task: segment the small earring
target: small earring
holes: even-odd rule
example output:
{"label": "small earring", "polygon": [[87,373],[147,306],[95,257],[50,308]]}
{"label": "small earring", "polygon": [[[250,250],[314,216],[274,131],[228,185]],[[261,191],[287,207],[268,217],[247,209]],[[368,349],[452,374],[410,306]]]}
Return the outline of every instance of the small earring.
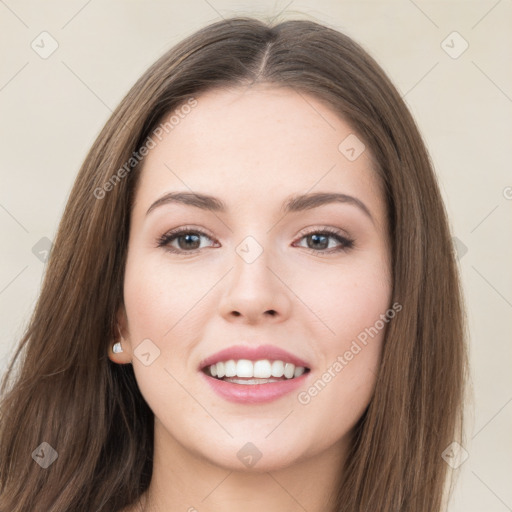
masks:
{"label": "small earring", "polygon": [[117,342],[113,344],[113,353],[119,353],[123,352],[123,350],[120,342]]}

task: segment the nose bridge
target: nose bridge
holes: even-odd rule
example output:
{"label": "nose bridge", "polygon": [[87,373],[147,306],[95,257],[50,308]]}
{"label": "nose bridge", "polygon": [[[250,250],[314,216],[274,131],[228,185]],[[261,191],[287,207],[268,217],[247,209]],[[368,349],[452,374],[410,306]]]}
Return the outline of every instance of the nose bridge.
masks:
{"label": "nose bridge", "polygon": [[[256,291],[262,294],[276,283],[271,282],[270,276],[272,273],[269,268],[272,264],[269,257],[271,252],[267,243],[258,241],[254,235],[247,235],[235,248],[235,254],[233,258],[234,268],[232,279],[232,288],[241,286],[246,289],[246,293],[252,293]],[[263,237],[260,234],[259,239]]]}
{"label": "nose bridge", "polygon": [[235,248],[235,253],[233,257],[233,268],[228,286],[224,293],[221,305],[222,315],[245,316],[249,319],[253,320],[265,313],[275,315],[286,315],[288,310],[288,301],[283,283],[276,277],[272,257],[273,251],[261,243],[252,235],[247,235]]}

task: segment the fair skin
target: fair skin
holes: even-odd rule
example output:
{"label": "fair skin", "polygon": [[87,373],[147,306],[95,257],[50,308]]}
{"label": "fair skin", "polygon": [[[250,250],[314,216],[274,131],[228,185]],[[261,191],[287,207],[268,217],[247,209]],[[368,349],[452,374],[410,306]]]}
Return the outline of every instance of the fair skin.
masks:
{"label": "fair skin", "polygon": [[[142,501],[147,512],[167,511],[238,512],[242,506],[245,512],[332,511],[329,497],[335,494],[353,428],[369,404],[374,389],[385,329],[381,330],[307,405],[299,402],[297,395],[314,384],[366,327],[372,326],[391,305],[390,253],[384,200],[367,149],[353,162],[338,150],[339,143],[354,130],[316,98],[285,88],[261,86],[210,91],[197,97],[198,104],[145,158],[132,215],[124,288],[124,307],[119,313],[122,353],[108,355],[117,364],[132,364],[140,391],[155,415],[155,444],[152,482]],[[238,343],[276,345],[307,361],[311,370],[300,389],[265,404],[232,403],[214,393],[197,371],[200,361],[218,351]],[[317,192],[334,192],[355,197],[365,205],[371,216],[350,202],[336,202],[284,215],[279,208],[292,195]],[[156,200],[171,191],[194,192],[215,196],[228,205],[225,213],[213,212],[182,204],[163,204],[146,213]],[[171,253],[155,241],[170,230],[188,225],[207,234],[188,241],[183,234],[167,245],[181,253]],[[235,250],[248,235],[254,238],[264,251],[250,265]],[[236,453],[250,441],[263,455],[252,468],[242,464]],[[311,234],[333,227],[355,244],[346,250],[331,234],[316,240]],[[152,340],[145,350],[160,355],[147,367],[133,351],[145,339]]]}

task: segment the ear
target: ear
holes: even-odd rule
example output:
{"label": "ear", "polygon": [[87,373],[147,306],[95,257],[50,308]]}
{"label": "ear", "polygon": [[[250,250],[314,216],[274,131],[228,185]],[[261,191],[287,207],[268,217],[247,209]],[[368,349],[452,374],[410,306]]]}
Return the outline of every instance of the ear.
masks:
{"label": "ear", "polygon": [[[114,331],[114,338],[110,340],[108,350],[108,356],[111,361],[118,364],[127,364],[132,362],[132,356],[131,345],[129,341],[127,322],[127,317],[124,305],[122,305],[116,315],[116,325]],[[113,345],[118,342],[121,344],[122,352],[114,353]]]}

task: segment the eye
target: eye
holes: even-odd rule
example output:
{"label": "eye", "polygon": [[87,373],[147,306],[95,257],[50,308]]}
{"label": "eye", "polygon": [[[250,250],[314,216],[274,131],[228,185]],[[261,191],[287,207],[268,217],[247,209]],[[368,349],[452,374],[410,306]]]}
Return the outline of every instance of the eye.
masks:
{"label": "eye", "polygon": [[[308,240],[307,246],[306,248],[316,254],[325,255],[342,251],[347,251],[354,246],[354,240],[347,237],[341,234],[341,231],[331,228],[324,228],[321,230],[317,230],[311,231],[303,235],[300,240],[304,239]],[[330,246],[329,239],[332,239],[337,241],[339,245],[336,247]]]}
{"label": "eye", "polygon": [[[168,251],[174,253],[195,253],[201,250],[201,236],[212,240],[207,234],[200,230],[188,227],[184,227],[169,232],[163,235],[158,239],[157,244],[158,247],[163,247]],[[178,247],[172,246],[172,242],[177,242]]]}
{"label": "eye", "polygon": [[[201,246],[201,237],[212,240],[209,235],[198,229],[186,226],[166,233],[157,240],[157,246],[162,247],[168,252],[180,254],[193,254],[205,248]],[[354,246],[354,240],[348,238],[342,235],[341,231],[331,228],[324,228],[303,234],[300,240],[305,239],[311,242],[305,248],[316,254],[326,255],[342,251],[347,251]],[[330,247],[329,238],[339,242],[337,247]],[[177,246],[172,243],[177,243]]]}

